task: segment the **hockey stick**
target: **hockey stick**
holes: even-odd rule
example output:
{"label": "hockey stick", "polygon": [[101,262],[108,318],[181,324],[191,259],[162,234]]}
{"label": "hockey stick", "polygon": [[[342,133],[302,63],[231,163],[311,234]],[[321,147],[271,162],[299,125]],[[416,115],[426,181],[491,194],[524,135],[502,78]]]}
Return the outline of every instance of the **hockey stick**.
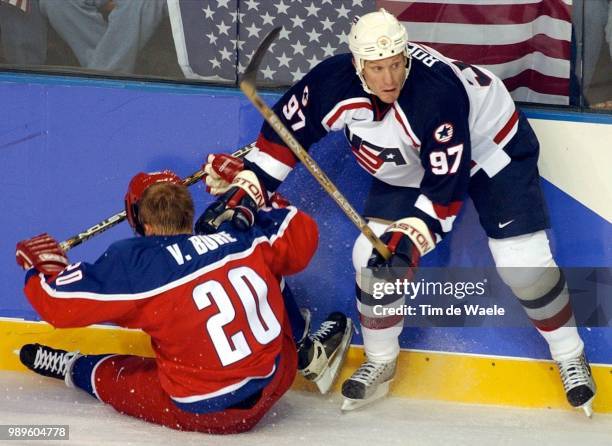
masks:
{"label": "hockey stick", "polygon": [[334,200],[349,218],[372,244],[377,251],[386,259],[391,258],[391,253],[387,246],[377,237],[360,214],[356,211],[333,183],[287,128],[283,124],[275,113],[259,96],[256,89],[256,78],[259,66],[267,50],[282,28],[278,26],[268,34],[256,51],[239,84],[240,88],[274,130],[325,190]]}
{"label": "hockey stick", "polygon": [[[106,219],[70,238],[58,244],[65,252],[71,249],[89,239],[117,225],[126,219],[126,211],[124,210]],[[200,180],[205,176],[205,172],[201,169],[191,175],[183,179],[183,184],[188,187],[194,184]],[[241,158],[254,148],[254,142],[243,147],[232,153],[232,155]]]}

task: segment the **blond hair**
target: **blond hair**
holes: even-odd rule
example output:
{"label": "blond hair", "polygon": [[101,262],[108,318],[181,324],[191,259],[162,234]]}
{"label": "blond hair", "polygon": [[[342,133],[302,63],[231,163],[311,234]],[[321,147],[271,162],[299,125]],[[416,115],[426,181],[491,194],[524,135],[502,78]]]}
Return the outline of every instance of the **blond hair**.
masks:
{"label": "blond hair", "polygon": [[174,235],[192,232],[194,213],[194,206],[192,198],[186,186],[179,184],[164,182],[160,182],[152,185],[145,190],[138,204],[139,208],[139,219],[142,225],[147,224],[151,226],[155,235]]}

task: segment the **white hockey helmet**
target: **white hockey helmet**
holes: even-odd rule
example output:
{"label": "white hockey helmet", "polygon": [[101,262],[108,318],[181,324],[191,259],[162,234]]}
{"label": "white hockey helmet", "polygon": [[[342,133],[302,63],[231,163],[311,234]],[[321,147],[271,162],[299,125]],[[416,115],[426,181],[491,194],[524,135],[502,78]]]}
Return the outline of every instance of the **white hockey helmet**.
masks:
{"label": "white hockey helmet", "polygon": [[349,36],[349,47],[355,61],[356,72],[359,77],[366,92],[372,93],[368,87],[362,74],[366,60],[380,60],[403,53],[406,57],[408,62],[406,73],[406,78],[410,67],[410,56],[407,50],[408,37],[406,28],[391,14],[382,8],[378,11],[372,12],[360,17],[355,17]]}

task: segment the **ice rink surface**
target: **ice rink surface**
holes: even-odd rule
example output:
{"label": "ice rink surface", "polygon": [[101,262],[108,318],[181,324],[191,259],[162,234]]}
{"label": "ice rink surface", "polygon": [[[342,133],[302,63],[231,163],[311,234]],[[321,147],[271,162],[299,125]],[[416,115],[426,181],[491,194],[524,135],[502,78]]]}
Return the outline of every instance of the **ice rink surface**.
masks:
{"label": "ice rink surface", "polygon": [[0,372],[0,424],[68,424],[71,438],[67,441],[20,441],[0,442],[7,445],[28,444],[39,446],[43,444],[94,445],[229,445],[270,446],[295,444],[314,445],[348,445],[352,446],[413,445],[477,446],[494,445],[570,445],[575,446],[612,445],[612,415],[595,414],[591,420],[578,412],[550,410],[531,410],[486,406],[467,405],[389,398],[359,411],[343,414],[339,412],[340,396],[336,394],[326,397],[309,393],[291,392],[283,398],[252,432],[233,436],[213,436],[197,433],[178,432],[121,415],[79,390],[66,388],[62,382],[28,373],[12,372]]}

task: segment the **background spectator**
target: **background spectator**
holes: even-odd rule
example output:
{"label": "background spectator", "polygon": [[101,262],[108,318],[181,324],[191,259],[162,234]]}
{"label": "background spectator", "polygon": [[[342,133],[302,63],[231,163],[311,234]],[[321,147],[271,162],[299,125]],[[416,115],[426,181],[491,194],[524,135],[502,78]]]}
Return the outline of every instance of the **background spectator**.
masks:
{"label": "background spectator", "polygon": [[97,70],[130,73],[134,72],[138,53],[151,37],[167,11],[165,0],[66,0],[59,2],[52,0],[40,0],[42,12],[47,16],[50,23],[73,50],[82,67]]}
{"label": "background spectator", "polygon": [[11,64],[28,65],[41,65],[45,63],[47,52],[47,25],[45,19],[40,12],[38,0],[24,0],[20,3],[8,0],[0,0],[0,30],[2,38],[2,47],[5,59]]}

